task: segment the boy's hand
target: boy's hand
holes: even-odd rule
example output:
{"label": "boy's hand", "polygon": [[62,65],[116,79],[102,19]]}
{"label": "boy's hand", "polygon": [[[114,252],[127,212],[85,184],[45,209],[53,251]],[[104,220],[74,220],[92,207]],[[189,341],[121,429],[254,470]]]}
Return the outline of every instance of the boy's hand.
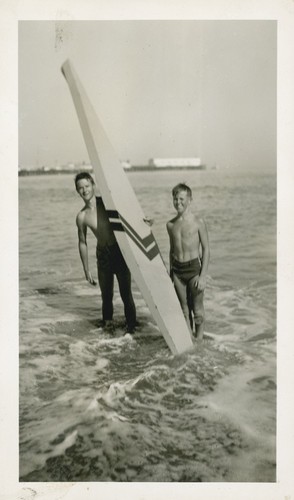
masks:
{"label": "boy's hand", "polygon": [[199,289],[198,290],[199,292],[204,291],[204,290],[206,286],[206,277],[202,276],[198,276],[194,278],[193,279],[193,286]]}
{"label": "boy's hand", "polygon": [[151,218],[147,216],[148,217],[144,217],[143,220],[148,226],[152,226],[154,222],[154,219]]}
{"label": "boy's hand", "polygon": [[92,277],[91,273],[89,271],[85,271],[85,275],[86,279],[91,285],[96,286],[97,284],[96,282]]}
{"label": "boy's hand", "polygon": [[206,277],[202,276],[199,276],[198,281],[198,290],[203,292],[206,287]]}

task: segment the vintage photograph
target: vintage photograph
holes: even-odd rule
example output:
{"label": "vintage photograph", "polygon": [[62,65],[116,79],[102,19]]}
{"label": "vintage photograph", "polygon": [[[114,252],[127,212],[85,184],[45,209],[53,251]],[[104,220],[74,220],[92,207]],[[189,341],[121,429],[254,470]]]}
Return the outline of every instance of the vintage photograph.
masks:
{"label": "vintage photograph", "polygon": [[276,20],[21,20],[18,24],[18,46],[19,358],[19,482],[49,482],[272,483],[276,482],[277,257],[277,21]]}

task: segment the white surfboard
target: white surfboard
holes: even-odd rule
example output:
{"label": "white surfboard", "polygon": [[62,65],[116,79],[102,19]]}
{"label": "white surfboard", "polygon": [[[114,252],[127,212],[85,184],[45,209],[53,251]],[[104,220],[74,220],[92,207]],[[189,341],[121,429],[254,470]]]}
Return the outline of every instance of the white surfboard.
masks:
{"label": "white surfboard", "polygon": [[126,174],[109,141],[97,116],[70,62],[66,61],[62,66],[62,70],[70,89],[80,123],[86,145],[97,183],[115,235],[129,269],[141,292],[159,329],[173,354],[180,354],[192,348],[193,342],[172,283],[162,258],[150,227],[143,221],[144,214]]}

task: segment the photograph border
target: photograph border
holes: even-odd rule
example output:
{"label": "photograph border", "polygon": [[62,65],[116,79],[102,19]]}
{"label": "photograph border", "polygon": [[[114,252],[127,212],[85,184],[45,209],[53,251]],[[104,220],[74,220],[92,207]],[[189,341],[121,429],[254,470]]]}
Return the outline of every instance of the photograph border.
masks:
{"label": "photograph border", "polygon": [[[294,2],[290,0],[278,1],[215,0],[211,1],[186,0],[186,2],[157,0],[120,1],[53,0],[16,2],[7,0],[1,2],[1,107],[2,155],[2,181],[5,185],[5,191],[1,201],[2,205],[1,296],[3,311],[0,322],[3,343],[1,353],[1,396],[0,400],[1,472],[2,477],[0,499],[19,498],[65,499],[96,498],[98,493],[104,500],[120,498],[151,499],[194,499],[196,495],[202,499],[210,498],[243,499],[290,499],[294,492],[291,466],[294,462],[293,409],[293,389],[294,385],[292,328],[293,316],[292,294],[294,267],[292,261],[293,227],[293,143],[293,116],[294,60],[293,56],[294,36]],[[273,483],[73,483],[19,483],[18,478],[18,283],[18,88],[17,80],[18,44],[18,20],[51,20],[60,21],[103,20],[107,19],[121,20],[150,19],[171,20],[175,19],[202,20],[276,20],[278,24],[278,99],[277,166],[278,222],[277,237],[278,267],[277,278],[277,347],[278,353],[277,442],[277,481]],[[8,219],[4,209],[8,206],[11,214]]]}

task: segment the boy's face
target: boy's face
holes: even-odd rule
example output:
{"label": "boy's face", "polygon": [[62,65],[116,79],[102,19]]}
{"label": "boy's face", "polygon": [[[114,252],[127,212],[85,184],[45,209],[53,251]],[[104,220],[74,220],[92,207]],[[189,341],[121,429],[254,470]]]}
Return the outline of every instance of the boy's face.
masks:
{"label": "boy's face", "polygon": [[78,193],[85,202],[90,200],[93,197],[94,193],[94,186],[91,181],[92,180],[86,179],[80,179],[77,183],[76,189]]}
{"label": "boy's face", "polygon": [[178,213],[179,214],[180,214],[184,213],[191,202],[191,199],[187,191],[178,191],[173,197],[173,203],[175,208]]}

